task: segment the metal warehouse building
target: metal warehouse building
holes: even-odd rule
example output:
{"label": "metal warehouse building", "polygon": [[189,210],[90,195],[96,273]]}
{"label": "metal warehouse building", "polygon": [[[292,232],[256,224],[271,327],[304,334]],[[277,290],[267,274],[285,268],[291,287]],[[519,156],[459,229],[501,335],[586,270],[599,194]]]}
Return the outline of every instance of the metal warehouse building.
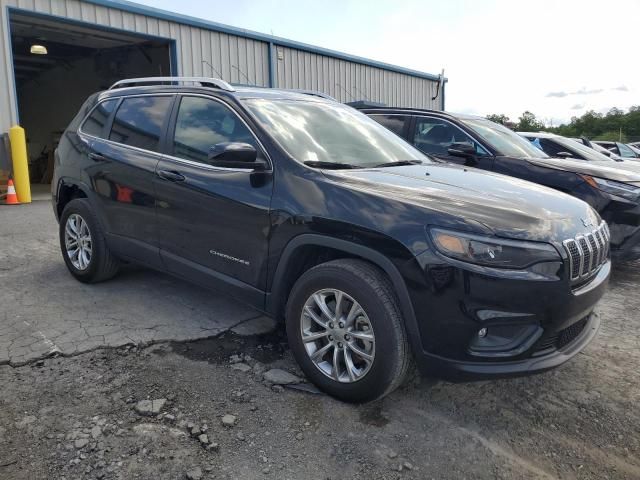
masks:
{"label": "metal warehouse building", "polygon": [[[177,75],[217,77],[234,84],[322,91],[343,102],[367,100],[393,106],[406,106],[441,109],[444,105],[444,91],[438,92],[439,76],[432,75],[262,34],[119,0],[0,0],[0,39],[0,136],[18,123],[26,130],[32,183],[46,183],[50,173],[52,153],[63,130],[89,94],[107,88],[117,80],[128,77]],[[0,166],[5,171],[8,167],[7,155],[0,155]]]}

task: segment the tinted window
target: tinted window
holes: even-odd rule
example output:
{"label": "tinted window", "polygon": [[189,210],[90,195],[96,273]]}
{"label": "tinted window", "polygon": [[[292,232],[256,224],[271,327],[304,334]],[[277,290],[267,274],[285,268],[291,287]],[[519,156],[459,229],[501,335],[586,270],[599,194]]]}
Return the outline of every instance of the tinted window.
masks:
{"label": "tinted window", "polygon": [[545,153],[551,157],[557,157],[558,153],[564,152],[566,153],[570,153],[572,157],[577,158],[581,158],[575,151],[571,150],[565,146],[560,144],[553,140],[545,138],[540,138],[539,141],[540,145]]}
{"label": "tinted window", "polygon": [[152,151],[158,151],[162,128],[169,110],[173,97],[165,96],[157,97],[145,96],[128,98],[123,101],[115,116],[109,139],[124,144]]}
{"label": "tinted window", "polygon": [[406,131],[406,127],[409,117],[397,115],[379,115],[375,114],[370,117],[394,133],[404,138]]}
{"label": "tinted window", "polygon": [[436,155],[448,155],[448,150],[453,143],[466,143],[472,145],[476,150],[477,156],[490,155],[485,149],[459,128],[443,120],[435,118],[422,117],[416,119],[416,128],[414,138],[414,144],[421,150],[426,153]]}
{"label": "tinted window", "polygon": [[238,142],[251,144],[257,149],[257,143],[250,131],[234,112],[219,102],[199,97],[183,97],[181,101],[176,122],[176,126],[173,145],[173,154],[180,158],[206,163],[208,159],[208,154],[212,146],[219,143],[232,142]]}
{"label": "tinted window", "polygon": [[103,129],[108,119],[115,108],[118,100],[114,99],[112,100],[108,100],[101,103],[95,108],[91,114],[85,121],[81,128],[81,131],[87,134],[103,138]]}

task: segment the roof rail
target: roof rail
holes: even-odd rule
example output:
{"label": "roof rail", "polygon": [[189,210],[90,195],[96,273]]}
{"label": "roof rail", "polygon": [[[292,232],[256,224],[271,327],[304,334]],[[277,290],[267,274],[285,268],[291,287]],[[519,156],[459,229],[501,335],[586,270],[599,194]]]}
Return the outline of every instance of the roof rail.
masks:
{"label": "roof rail", "polygon": [[337,101],[337,100],[329,95],[319,91],[302,89],[281,89],[283,90],[297,93],[306,95],[315,96],[334,101],[338,102]]}
{"label": "roof rail", "polygon": [[236,90],[228,83],[223,80],[214,78],[200,77],[144,77],[142,78],[136,78],[121,80],[113,84],[109,89],[110,90],[118,88],[129,87],[141,85],[159,85],[168,84],[172,85],[192,83],[194,84],[198,84],[203,87],[212,87],[232,92]]}

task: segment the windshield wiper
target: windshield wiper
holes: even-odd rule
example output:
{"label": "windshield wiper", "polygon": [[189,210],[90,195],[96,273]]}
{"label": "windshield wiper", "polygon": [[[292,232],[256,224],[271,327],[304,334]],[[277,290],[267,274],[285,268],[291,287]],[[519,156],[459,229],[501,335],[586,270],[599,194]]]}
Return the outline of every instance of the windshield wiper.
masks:
{"label": "windshield wiper", "polygon": [[391,167],[398,166],[403,166],[420,164],[424,163],[420,160],[398,160],[400,161],[395,161],[382,163],[374,166],[373,168]]}
{"label": "windshield wiper", "polygon": [[305,161],[304,164],[311,167],[325,169],[350,169],[359,168],[358,166],[350,164],[344,163],[333,162],[325,161]]}

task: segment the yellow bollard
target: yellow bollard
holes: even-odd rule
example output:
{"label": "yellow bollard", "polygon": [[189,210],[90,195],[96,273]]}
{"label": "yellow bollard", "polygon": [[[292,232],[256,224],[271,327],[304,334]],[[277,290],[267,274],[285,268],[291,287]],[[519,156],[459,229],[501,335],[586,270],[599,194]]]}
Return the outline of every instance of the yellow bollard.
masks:
{"label": "yellow bollard", "polygon": [[26,141],[25,132],[23,128],[19,126],[12,126],[9,131],[13,168],[13,179],[15,186],[18,199],[20,203],[31,203],[31,196]]}

